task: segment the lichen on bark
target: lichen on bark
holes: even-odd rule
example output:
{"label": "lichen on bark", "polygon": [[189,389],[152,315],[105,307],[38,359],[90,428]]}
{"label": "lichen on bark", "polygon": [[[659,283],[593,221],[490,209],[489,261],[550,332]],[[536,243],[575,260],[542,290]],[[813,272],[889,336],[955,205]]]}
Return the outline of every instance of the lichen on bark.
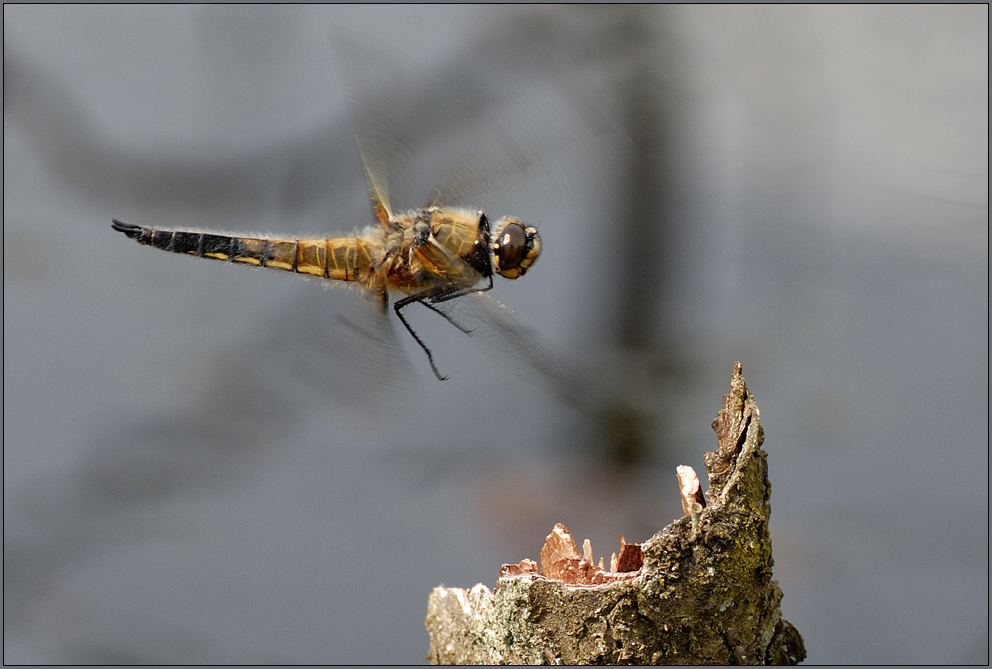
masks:
{"label": "lichen on bark", "polygon": [[[713,425],[718,437],[718,450],[703,455],[710,482],[703,505],[691,492],[683,492],[684,505],[697,507],[634,549],[620,549],[637,559],[613,562],[610,571],[593,564],[588,543],[580,556],[567,530],[559,524],[547,539],[539,573],[531,559],[503,567],[495,593],[481,583],[470,590],[439,586],[430,594],[426,623],[431,643],[428,659],[435,664],[795,664],[806,658],[802,637],[781,615],[782,592],[772,577],[772,547],[768,527],[770,487],[759,411],[736,362],[730,390]],[[695,476],[680,468],[679,480],[682,487]]]}

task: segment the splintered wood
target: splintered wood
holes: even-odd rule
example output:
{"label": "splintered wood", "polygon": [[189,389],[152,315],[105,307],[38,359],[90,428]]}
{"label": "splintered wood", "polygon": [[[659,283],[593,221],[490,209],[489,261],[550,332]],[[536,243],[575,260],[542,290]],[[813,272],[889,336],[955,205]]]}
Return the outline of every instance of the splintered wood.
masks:
{"label": "splintered wood", "polygon": [[583,544],[583,554],[579,554],[573,538],[566,528],[559,522],[547,537],[540,554],[540,571],[533,560],[526,559],[517,564],[505,564],[501,567],[498,583],[504,579],[527,574],[539,575],[551,580],[559,581],[570,586],[592,586],[637,578],[643,565],[643,555],[640,544],[627,544],[621,534],[619,555],[613,552],[609,572],[604,568],[604,559],[600,557],[598,565],[594,563],[591,543],[587,538]]}
{"label": "splintered wood", "polygon": [[695,472],[692,467],[684,465],[677,466],[677,477],[679,484],[683,511],[685,515],[690,515],[693,513],[699,514],[706,505],[705,498],[702,492],[699,480]]}

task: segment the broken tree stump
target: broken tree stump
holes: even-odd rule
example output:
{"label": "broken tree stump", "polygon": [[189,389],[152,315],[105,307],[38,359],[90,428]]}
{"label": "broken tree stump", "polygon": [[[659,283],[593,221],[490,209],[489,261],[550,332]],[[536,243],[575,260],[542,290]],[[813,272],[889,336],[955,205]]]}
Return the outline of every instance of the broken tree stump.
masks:
{"label": "broken tree stump", "polygon": [[426,626],[430,636],[429,660],[435,664],[795,664],[806,658],[802,637],[781,615],[782,592],[772,577],[772,549],[768,527],[770,489],[759,410],[743,379],[740,363],[735,364],[730,390],[713,425],[718,437],[718,450],[703,455],[710,485],[704,497],[693,469],[679,466],[677,476],[685,515],[640,545],[621,542],[620,554],[614,554],[608,572],[601,558],[596,565],[587,539],[580,554],[570,534],[561,524],[555,527],[540,554],[540,571],[533,559],[502,567],[494,593],[481,583],[470,589],[436,587],[429,597]]}

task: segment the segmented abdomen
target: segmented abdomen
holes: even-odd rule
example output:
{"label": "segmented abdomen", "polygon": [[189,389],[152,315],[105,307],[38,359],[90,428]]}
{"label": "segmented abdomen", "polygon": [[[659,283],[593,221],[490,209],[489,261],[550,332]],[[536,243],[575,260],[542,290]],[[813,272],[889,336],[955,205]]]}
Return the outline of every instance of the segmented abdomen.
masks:
{"label": "segmented abdomen", "polygon": [[373,260],[371,243],[366,239],[354,237],[344,238],[285,240],[239,237],[200,232],[160,230],[114,221],[112,227],[140,243],[167,251],[263,267],[275,268],[334,280],[357,281],[368,278]]}

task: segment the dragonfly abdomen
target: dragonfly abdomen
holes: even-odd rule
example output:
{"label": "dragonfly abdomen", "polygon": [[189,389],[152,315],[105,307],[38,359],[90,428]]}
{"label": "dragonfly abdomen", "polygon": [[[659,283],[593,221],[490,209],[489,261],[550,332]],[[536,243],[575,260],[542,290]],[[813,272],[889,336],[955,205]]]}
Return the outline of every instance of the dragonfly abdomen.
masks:
{"label": "dragonfly abdomen", "polygon": [[334,280],[355,281],[363,280],[369,276],[373,259],[369,242],[360,237],[344,238],[285,240],[242,237],[202,232],[160,230],[121,222],[115,219],[112,227],[139,243],[171,252],[288,271]]}

